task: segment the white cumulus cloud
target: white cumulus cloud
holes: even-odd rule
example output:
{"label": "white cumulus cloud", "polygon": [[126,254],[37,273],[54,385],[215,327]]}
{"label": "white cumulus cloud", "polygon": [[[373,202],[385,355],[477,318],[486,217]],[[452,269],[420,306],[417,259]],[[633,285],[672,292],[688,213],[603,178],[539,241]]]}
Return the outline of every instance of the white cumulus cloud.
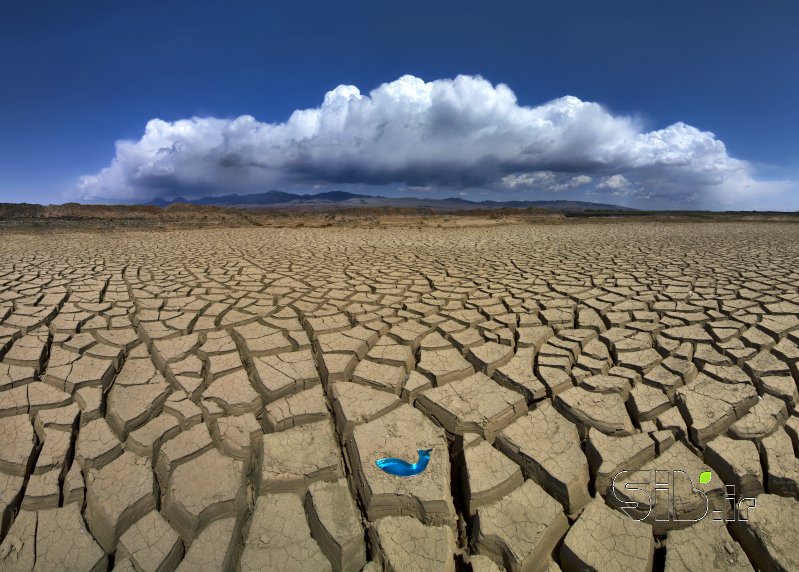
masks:
{"label": "white cumulus cloud", "polygon": [[504,176],[499,182],[499,185],[502,189],[510,191],[533,190],[538,190],[550,192],[556,192],[568,190],[583,186],[593,181],[593,178],[587,175],[571,176],[550,171],[537,171],[539,172],[513,174]]}
{"label": "white cumulus cloud", "polygon": [[113,162],[97,174],[82,177],[76,189],[82,200],[142,201],[162,196],[198,196],[228,192],[251,192],[278,185],[362,184],[369,185],[402,184],[412,187],[433,187],[560,191],[593,187],[597,192],[626,190],[633,194],[639,191],[650,197],[690,197],[733,204],[765,192],[781,194],[791,188],[790,182],[765,182],[755,179],[750,163],[730,157],[723,143],[711,133],[680,122],[656,131],[647,131],[632,117],[614,115],[598,104],[567,96],[536,106],[520,105],[511,89],[503,84],[494,85],[479,76],[464,76],[427,82],[407,75],[363,94],[354,86],[341,85],[326,94],[320,107],[295,111],[284,123],[265,123],[247,115],[232,119],[197,117],[170,122],[152,118],[139,141],[118,140]]}
{"label": "white cumulus cloud", "polygon": [[597,185],[597,189],[607,189],[616,191],[628,188],[630,186],[630,182],[621,174],[616,174],[602,179]]}

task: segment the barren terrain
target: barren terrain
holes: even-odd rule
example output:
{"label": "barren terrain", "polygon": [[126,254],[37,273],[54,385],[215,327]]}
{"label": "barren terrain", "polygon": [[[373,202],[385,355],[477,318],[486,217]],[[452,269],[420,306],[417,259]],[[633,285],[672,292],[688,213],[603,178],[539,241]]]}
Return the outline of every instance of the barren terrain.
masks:
{"label": "barren terrain", "polygon": [[[662,223],[629,221],[441,228],[253,228],[156,231],[5,233],[0,242],[0,570],[447,570],[697,570],[799,570],[799,225],[787,223]],[[683,482],[673,482],[671,508],[660,502],[636,521],[621,510],[621,501],[645,501],[634,488],[617,499],[610,488],[617,472],[682,470],[698,484],[699,473],[712,470],[706,503]],[[374,466],[380,456],[416,461],[417,449],[433,449],[429,467],[417,477],[395,478]],[[757,500],[747,519],[721,526],[702,516],[706,508],[733,515],[724,485]]]}

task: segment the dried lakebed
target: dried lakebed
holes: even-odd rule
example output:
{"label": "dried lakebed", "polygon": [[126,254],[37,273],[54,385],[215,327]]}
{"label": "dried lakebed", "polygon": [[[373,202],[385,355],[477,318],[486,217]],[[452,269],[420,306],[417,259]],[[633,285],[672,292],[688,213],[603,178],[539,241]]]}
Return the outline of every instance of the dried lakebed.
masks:
{"label": "dried lakebed", "polygon": [[[414,570],[582,570],[799,569],[799,225],[745,223],[669,224],[607,223],[448,229],[243,229],[155,232],[14,234],[3,236],[0,261],[0,569],[5,570]],[[672,515],[660,506],[640,522],[625,514],[611,487],[618,471],[641,469],[714,474],[704,487],[710,508],[731,513],[724,485],[758,501],[748,520],[715,526],[708,517],[694,524],[669,517],[697,518],[706,508],[690,486],[674,482]],[[427,469],[413,478],[395,478],[374,466],[379,457],[416,460],[419,449],[432,449]]]}

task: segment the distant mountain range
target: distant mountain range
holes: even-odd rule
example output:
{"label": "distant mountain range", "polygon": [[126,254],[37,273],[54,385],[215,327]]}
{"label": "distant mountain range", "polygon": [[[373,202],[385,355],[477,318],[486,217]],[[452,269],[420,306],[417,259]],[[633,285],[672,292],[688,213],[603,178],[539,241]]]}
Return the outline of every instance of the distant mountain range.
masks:
{"label": "distant mountain range", "polygon": [[233,194],[195,199],[176,198],[170,200],[158,199],[146,204],[164,207],[177,203],[200,205],[247,207],[295,207],[316,208],[335,207],[348,208],[365,206],[372,207],[424,207],[444,211],[479,209],[514,208],[540,208],[558,212],[592,210],[597,211],[634,211],[635,209],[615,205],[582,201],[556,200],[472,201],[459,198],[438,199],[409,197],[393,198],[370,195],[364,195],[341,191],[332,191],[315,194],[295,194],[274,190],[245,195]]}

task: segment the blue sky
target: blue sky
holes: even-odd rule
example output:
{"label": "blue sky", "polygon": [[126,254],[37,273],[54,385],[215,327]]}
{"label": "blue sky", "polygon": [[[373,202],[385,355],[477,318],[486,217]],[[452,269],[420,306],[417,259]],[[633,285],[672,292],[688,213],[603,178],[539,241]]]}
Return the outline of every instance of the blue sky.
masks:
{"label": "blue sky", "polygon": [[63,2],[55,0],[45,10],[33,3],[16,3],[0,20],[0,201],[61,202],[68,200],[135,203],[159,196],[194,196],[277,189],[300,192],[338,188],[376,194],[505,199],[579,199],[655,208],[799,208],[799,33],[799,5],[794,2],[690,1],[479,2],[438,0],[422,2]]}

